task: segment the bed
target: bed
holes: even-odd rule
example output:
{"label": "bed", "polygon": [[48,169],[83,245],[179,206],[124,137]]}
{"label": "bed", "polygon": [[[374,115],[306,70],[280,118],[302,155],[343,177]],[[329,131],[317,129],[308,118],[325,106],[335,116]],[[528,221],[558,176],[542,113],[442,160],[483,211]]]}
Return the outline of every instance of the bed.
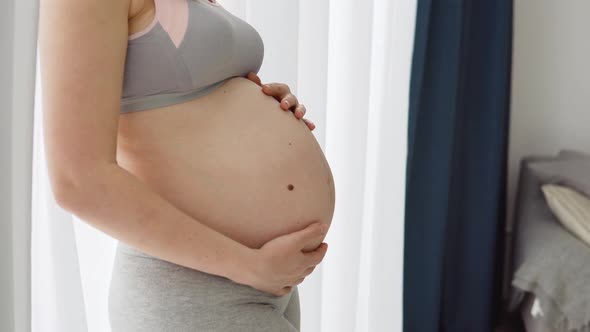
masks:
{"label": "bed", "polygon": [[590,192],[590,155],[573,151],[562,151],[556,156],[535,156],[527,157],[522,160],[516,203],[512,259],[509,311],[520,310],[528,332],[590,332],[590,247],[563,227],[550,210],[540,189],[543,184],[552,183],[572,186],[581,191]]}

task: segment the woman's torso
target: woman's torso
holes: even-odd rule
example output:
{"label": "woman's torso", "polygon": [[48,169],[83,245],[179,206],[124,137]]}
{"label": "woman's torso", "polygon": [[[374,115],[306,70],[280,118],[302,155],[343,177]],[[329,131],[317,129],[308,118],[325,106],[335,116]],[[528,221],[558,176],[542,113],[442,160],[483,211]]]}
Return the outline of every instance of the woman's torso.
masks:
{"label": "woman's torso", "polygon": [[[297,119],[291,112],[283,111],[275,99],[262,93],[258,85],[244,77],[236,77],[228,80],[206,95],[184,102],[148,110],[121,114],[119,122],[117,160],[120,165],[144,181],[175,206],[201,222],[248,246],[257,248],[274,237],[300,229],[316,220],[329,224],[334,213],[335,197],[332,173],[323,153],[314,136],[302,120]],[[131,0],[130,13],[130,35],[146,26],[153,16],[153,2],[146,0]]]}

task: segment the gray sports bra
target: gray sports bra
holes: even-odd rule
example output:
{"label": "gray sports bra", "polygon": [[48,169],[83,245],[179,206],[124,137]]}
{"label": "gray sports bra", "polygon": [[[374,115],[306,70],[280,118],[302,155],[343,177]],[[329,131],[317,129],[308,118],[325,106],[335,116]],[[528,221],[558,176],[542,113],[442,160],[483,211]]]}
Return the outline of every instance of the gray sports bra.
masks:
{"label": "gray sports bra", "polygon": [[121,113],[145,110],[183,102],[207,94],[232,77],[241,76],[245,77],[249,71],[257,73],[261,66],[264,55],[264,46],[261,37],[251,25],[230,13],[214,0],[155,0],[155,16],[150,25],[141,31],[129,36],[125,63],[121,107]]}

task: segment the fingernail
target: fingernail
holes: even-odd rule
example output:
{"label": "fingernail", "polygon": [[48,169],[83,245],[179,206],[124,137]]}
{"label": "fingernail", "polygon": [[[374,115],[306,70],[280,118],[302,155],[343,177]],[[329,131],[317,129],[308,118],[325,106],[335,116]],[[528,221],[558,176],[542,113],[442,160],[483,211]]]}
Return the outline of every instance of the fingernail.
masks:
{"label": "fingernail", "polygon": [[288,108],[290,105],[289,103],[286,99],[284,102]]}
{"label": "fingernail", "polygon": [[265,84],[264,86],[263,84],[263,88],[270,89],[270,86]]}

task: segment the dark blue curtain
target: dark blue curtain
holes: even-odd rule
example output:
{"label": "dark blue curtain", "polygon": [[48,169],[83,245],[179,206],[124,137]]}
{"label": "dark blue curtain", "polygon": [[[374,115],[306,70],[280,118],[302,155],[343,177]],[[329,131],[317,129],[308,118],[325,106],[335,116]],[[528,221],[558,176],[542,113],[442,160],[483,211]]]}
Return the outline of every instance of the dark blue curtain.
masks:
{"label": "dark blue curtain", "polygon": [[417,18],[411,81],[407,173],[404,266],[404,332],[481,332],[492,331],[501,311],[501,282],[504,215],[512,42],[512,0],[471,1],[465,0],[418,0]]}

